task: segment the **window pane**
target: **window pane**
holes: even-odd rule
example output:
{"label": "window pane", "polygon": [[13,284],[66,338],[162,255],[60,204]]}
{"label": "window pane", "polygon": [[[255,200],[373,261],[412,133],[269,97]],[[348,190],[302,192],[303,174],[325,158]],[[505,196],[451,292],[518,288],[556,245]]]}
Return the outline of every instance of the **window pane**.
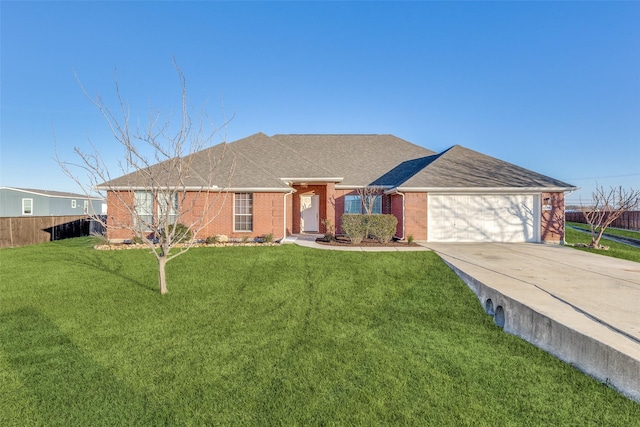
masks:
{"label": "window pane", "polygon": [[373,196],[366,196],[366,206],[361,207],[362,213],[366,213],[368,209],[371,209],[371,214],[382,214],[382,197],[379,195],[375,195]]}
{"label": "window pane", "polygon": [[252,193],[236,193],[234,196],[234,231],[252,231],[252,223],[253,218],[252,214],[253,208],[252,197]]}
{"label": "window pane", "polygon": [[177,219],[178,207],[178,193],[168,194],[162,193],[158,195],[158,208],[160,217],[158,222],[162,222],[166,220],[170,224],[175,224]]}
{"label": "window pane", "polygon": [[372,214],[381,214],[382,212],[382,198],[379,194],[378,196],[374,196],[375,198],[373,207],[372,212]]}
{"label": "window pane", "polygon": [[362,211],[361,199],[360,196],[345,196],[345,200],[344,211],[345,214],[360,214]]}
{"label": "window pane", "polygon": [[22,199],[22,214],[25,215],[32,215],[33,201],[33,199]]}
{"label": "window pane", "polygon": [[134,206],[136,214],[134,219],[136,223],[136,227],[143,231],[151,231],[153,223],[153,197],[151,192],[141,191],[134,191],[135,204]]}

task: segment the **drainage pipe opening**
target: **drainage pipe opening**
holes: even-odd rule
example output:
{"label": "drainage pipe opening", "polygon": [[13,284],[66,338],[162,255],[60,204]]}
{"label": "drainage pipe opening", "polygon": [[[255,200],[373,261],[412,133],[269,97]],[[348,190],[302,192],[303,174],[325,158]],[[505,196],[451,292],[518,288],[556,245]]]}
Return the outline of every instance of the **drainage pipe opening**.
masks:
{"label": "drainage pipe opening", "polygon": [[504,328],[505,321],[505,317],[503,308],[502,306],[498,306],[495,310],[494,321],[495,324],[501,328]]}
{"label": "drainage pipe opening", "polygon": [[493,303],[491,299],[487,299],[485,303],[485,309],[486,313],[492,316],[494,315],[494,308]]}

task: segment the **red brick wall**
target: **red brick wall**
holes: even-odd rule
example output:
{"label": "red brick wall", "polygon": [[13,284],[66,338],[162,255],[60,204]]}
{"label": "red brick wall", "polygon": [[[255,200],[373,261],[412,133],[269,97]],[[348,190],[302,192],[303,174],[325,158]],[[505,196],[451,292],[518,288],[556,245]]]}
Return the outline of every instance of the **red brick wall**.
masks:
{"label": "red brick wall", "polygon": [[344,213],[344,195],[356,195],[357,193],[352,190],[347,190],[341,189],[339,190],[335,190],[334,196],[335,198],[335,207],[334,222],[336,229],[336,234],[342,234],[341,225],[341,218]]}
{"label": "red brick wall", "polygon": [[[233,238],[256,237],[272,233],[275,239],[283,238],[285,210],[285,195],[281,193],[253,193],[253,230],[249,232],[233,232],[234,219],[233,215],[234,193],[210,193],[207,200],[206,194],[188,193],[183,204],[183,213],[179,219],[181,223],[188,224],[195,223],[196,228],[202,227],[196,238],[203,238],[223,234]],[[115,225],[121,223],[132,225],[131,216],[115,195],[109,192],[107,196],[109,223]],[[130,239],[134,235],[127,229],[109,228],[107,237],[112,240]],[[216,215],[214,220],[207,224],[208,218],[203,222],[198,218],[205,209],[212,215]],[[133,193],[121,193],[123,200],[133,202]],[[291,229],[291,217],[287,214],[287,226],[289,233]],[[291,196],[287,196],[287,202],[290,210]]]}
{"label": "red brick wall", "polygon": [[336,201],[336,191],[334,183],[327,183],[326,188],[326,198],[325,205],[326,211],[325,216],[321,216],[320,228],[320,232],[325,233],[327,228],[322,224],[322,219],[329,219],[334,226],[336,225],[335,217],[337,212]]}
{"label": "red brick wall", "polygon": [[[547,243],[560,243],[564,241],[564,228],[565,224],[564,209],[564,192],[555,192],[551,193],[541,193],[541,241]],[[544,206],[552,208],[549,210],[544,210]]]}
{"label": "red brick wall", "polygon": [[415,240],[427,240],[427,193],[405,193],[405,238],[412,235]]}
{"label": "red brick wall", "polygon": [[285,198],[286,204],[285,210],[286,222],[286,235],[293,234],[293,215],[294,217],[293,210],[293,200],[295,196],[295,192],[291,194],[287,194]]}
{"label": "red brick wall", "polygon": [[127,227],[133,225],[132,217],[128,210],[124,206],[121,200],[132,205],[133,205],[133,192],[122,192],[117,194],[111,191],[107,193],[107,204],[108,208],[107,215],[107,224],[111,226],[107,228],[107,238],[111,240],[129,239],[133,236],[129,230],[119,228],[121,225]]}
{"label": "red brick wall", "polygon": [[253,219],[253,231],[252,236],[260,236],[271,233],[275,239],[279,239],[283,237],[284,229],[285,205],[284,193],[253,193],[254,212]]}
{"label": "red brick wall", "polygon": [[406,238],[403,231],[403,196],[399,194],[394,194],[390,196],[391,200],[391,213],[398,219],[398,223],[396,229],[396,236],[400,238]]}

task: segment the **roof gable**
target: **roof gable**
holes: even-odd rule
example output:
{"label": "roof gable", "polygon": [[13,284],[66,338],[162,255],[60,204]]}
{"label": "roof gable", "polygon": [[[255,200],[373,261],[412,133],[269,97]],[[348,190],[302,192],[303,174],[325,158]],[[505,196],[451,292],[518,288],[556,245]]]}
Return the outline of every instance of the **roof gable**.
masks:
{"label": "roof gable", "polygon": [[549,187],[562,188],[572,188],[572,185],[481,153],[469,149],[458,145],[456,145],[438,155],[423,168],[404,183],[402,187],[421,188],[537,188]]}

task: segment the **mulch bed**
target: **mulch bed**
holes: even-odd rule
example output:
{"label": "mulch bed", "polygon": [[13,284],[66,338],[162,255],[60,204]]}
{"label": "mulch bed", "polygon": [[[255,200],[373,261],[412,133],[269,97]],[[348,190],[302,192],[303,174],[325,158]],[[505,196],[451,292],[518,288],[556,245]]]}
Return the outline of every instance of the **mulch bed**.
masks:
{"label": "mulch bed", "polygon": [[352,244],[348,238],[343,236],[336,236],[335,240],[328,241],[323,238],[316,239],[316,243],[324,245],[335,246],[344,246],[367,247],[411,247],[420,246],[415,243],[408,244],[406,241],[393,240],[387,244],[383,244],[374,239],[365,239],[360,243],[356,245]]}

